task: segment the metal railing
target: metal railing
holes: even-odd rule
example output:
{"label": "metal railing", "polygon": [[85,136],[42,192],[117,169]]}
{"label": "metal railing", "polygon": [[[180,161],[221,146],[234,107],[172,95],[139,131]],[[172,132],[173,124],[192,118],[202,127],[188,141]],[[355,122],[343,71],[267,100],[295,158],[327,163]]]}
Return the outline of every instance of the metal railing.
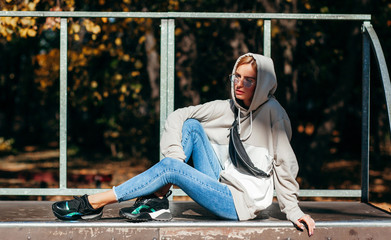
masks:
{"label": "metal railing", "polygon": [[371,45],[377,60],[376,62],[379,70],[383,85],[384,90],[390,130],[391,132],[391,84],[387,66],[380,42],[375,31],[369,21],[365,21],[362,28],[363,36],[363,67],[362,78],[363,90],[362,97],[363,95],[362,106],[362,183],[361,190],[362,188],[361,201],[365,202],[369,202],[369,145],[370,131],[369,127],[370,119],[370,45]]}
{"label": "metal railing", "polygon": [[[387,68],[378,38],[370,23],[371,15],[363,14],[288,14],[254,13],[174,12],[68,12],[36,11],[32,12],[26,11],[1,11],[0,16],[19,17],[61,17],[60,39],[60,140],[59,188],[0,188],[0,195],[71,195],[92,194],[106,190],[104,189],[83,189],[67,188],[67,71],[67,18],[79,17],[93,18],[97,17],[118,18],[150,18],[161,19],[161,37],[160,42],[161,46],[160,79],[160,135],[166,118],[174,109],[175,44],[175,20],[180,18],[187,19],[260,19],[264,21],[263,28],[263,55],[271,57],[271,31],[272,27],[271,20],[276,19],[301,20],[323,20],[346,21],[363,21],[363,78],[362,121],[362,183],[361,190],[343,189],[336,190],[310,189],[300,190],[300,196],[305,197],[361,197],[363,202],[368,202],[369,188],[369,121],[370,111],[369,107],[370,65],[370,43],[372,43],[380,70],[386,94],[386,100],[391,127],[391,88]],[[174,195],[185,195],[180,189],[174,189]]]}

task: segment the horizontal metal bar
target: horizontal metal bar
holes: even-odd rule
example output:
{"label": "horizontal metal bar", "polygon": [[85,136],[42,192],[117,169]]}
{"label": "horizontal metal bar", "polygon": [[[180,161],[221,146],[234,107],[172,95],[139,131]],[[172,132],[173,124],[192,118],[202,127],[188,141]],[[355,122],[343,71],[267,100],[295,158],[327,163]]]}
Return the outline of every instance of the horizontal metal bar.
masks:
{"label": "horizontal metal bar", "polygon": [[281,14],[275,13],[224,13],[212,12],[208,13],[192,12],[187,13],[185,12],[172,12],[168,13],[169,17],[176,18],[219,18],[224,19],[222,18],[237,19],[282,19],[313,20],[365,20],[363,19],[370,20],[372,15],[358,14],[291,14],[279,13]]}
{"label": "horizontal metal bar", "polygon": [[[189,228],[190,227],[221,227],[225,228],[232,227],[245,227],[249,228],[256,227],[286,227],[291,228],[293,224],[289,221],[285,221],[282,220],[278,221],[197,221],[180,221],[160,222],[156,221],[148,222],[141,222],[136,224],[127,222],[120,222],[96,221],[88,222],[66,222],[68,221],[58,222],[0,222],[0,228],[40,228],[44,227],[49,228],[59,228],[63,227],[68,228],[93,228],[97,227],[106,228],[115,228],[119,227],[130,228],[160,228],[183,227]],[[391,227],[391,220],[369,220],[352,221],[316,221],[316,228],[325,227]]]}
{"label": "horizontal metal bar", "polygon": [[[318,190],[313,190],[304,189],[300,190],[299,195],[301,197],[361,197],[361,190],[348,190],[350,189],[343,190],[339,189],[333,190],[322,190],[324,189]],[[188,196],[180,189],[172,189],[174,197],[175,196]],[[276,196],[276,194],[273,195]]]}
{"label": "horizontal metal bar", "polygon": [[96,12],[74,11],[0,11],[0,16],[36,17],[97,17],[120,18],[193,18],[200,19],[204,18],[213,19],[269,19],[314,20],[346,20],[367,21],[371,20],[371,14],[302,14],[270,13],[238,13],[216,12]]}
{"label": "horizontal metal bar", "polygon": [[321,189],[313,190],[304,189],[299,191],[299,196],[302,197],[361,197],[361,190],[352,190],[346,189],[340,190],[342,189],[330,190],[325,190]]}
{"label": "horizontal metal bar", "polygon": [[[53,188],[0,188],[0,195],[24,195],[39,196],[43,195],[50,196],[63,196],[80,195],[89,194],[89,195],[110,190],[108,189],[83,189],[69,188],[65,189]],[[299,191],[299,197],[361,197],[361,190],[348,190],[350,189],[342,190],[308,190],[304,189]],[[180,189],[172,189],[174,196],[188,196]]]}
{"label": "horizontal metal bar", "polygon": [[21,195],[32,196],[63,196],[82,195],[87,194],[89,195],[98,193],[106,191],[111,189],[87,189],[79,188],[81,189],[71,188],[67,188],[63,189],[59,188],[0,188],[0,196],[3,195],[18,195],[23,196]]}

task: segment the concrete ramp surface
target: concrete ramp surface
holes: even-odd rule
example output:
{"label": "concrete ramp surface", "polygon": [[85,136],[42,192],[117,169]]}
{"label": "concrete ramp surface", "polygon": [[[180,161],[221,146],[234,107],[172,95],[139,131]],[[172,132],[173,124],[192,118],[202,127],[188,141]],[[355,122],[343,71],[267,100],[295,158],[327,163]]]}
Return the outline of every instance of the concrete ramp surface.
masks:
{"label": "concrete ramp surface", "polygon": [[97,221],[75,221],[67,222],[56,219],[50,210],[52,202],[44,201],[0,201],[0,240],[26,239],[116,239],[201,239],[342,239],[391,239],[391,214],[365,203],[355,202],[302,202],[300,205],[303,211],[311,215],[316,220],[316,228],[314,236],[309,238],[306,230],[303,232],[296,229],[293,224],[285,219],[285,215],[281,213],[276,202],[260,214],[259,218],[254,220],[241,222],[220,220],[194,202],[181,202],[173,201],[169,205],[175,219],[169,222],[157,222],[135,223],[128,222],[118,216],[118,209],[134,204],[131,202],[127,202],[105,206],[103,218]]}

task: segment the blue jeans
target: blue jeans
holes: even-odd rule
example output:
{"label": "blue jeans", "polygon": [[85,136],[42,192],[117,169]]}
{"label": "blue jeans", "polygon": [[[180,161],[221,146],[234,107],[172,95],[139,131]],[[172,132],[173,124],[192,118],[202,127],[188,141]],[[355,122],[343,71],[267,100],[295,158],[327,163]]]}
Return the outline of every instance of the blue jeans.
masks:
{"label": "blue jeans", "polygon": [[[182,144],[186,157],[185,162],[171,158],[165,158],[144,172],[132,178],[113,189],[118,201],[120,202],[147,195],[155,192],[167,184],[173,184],[179,187],[190,197],[196,202],[216,215],[222,218],[233,220],[239,220],[236,212],[232,195],[227,185],[219,182],[219,176],[221,169],[218,159],[200,123],[196,120],[192,119],[188,119],[183,125],[182,134]],[[194,168],[186,164],[192,154]]]}

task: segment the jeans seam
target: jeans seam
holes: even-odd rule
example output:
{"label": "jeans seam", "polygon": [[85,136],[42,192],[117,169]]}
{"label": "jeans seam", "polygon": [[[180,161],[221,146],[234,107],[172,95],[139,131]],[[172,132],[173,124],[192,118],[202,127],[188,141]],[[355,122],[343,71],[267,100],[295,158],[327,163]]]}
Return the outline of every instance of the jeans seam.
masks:
{"label": "jeans seam", "polygon": [[201,181],[197,178],[192,177],[191,175],[187,174],[183,171],[176,169],[172,168],[168,168],[161,172],[156,175],[148,182],[146,182],[142,185],[137,188],[138,189],[133,189],[133,191],[126,192],[126,194],[122,194],[125,196],[133,193],[147,186],[153,182],[156,181],[158,177],[162,177],[162,175],[167,174],[169,174],[169,172],[181,174],[183,176],[198,183],[206,188],[214,191],[229,197],[231,196],[232,198],[232,195],[228,194],[225,192],[220,191],[215,188],[214,188],[209,185],[208,185]]}
{"label": "jeans seam", "polygon": [[[187,135],[183,142],[183,146],[186,145],[187,141],[188,141],[189,137],[188,135],[192,134],[193,135],[197,135],[199,140],[200,139],[201,139],[203,148],[206,149],[206,144],[205,139],[199,131],[193,127],[191,129],[186,132],[190,133],[188,134]],[[213,172],[216,178],[217,177],[219,176],[219,172],[216,172],[216,169],[212,167],[213,165],[209,157],[207,157],[209,165],[210,165]],[[188,157],[187,155],[186,157]]]}

